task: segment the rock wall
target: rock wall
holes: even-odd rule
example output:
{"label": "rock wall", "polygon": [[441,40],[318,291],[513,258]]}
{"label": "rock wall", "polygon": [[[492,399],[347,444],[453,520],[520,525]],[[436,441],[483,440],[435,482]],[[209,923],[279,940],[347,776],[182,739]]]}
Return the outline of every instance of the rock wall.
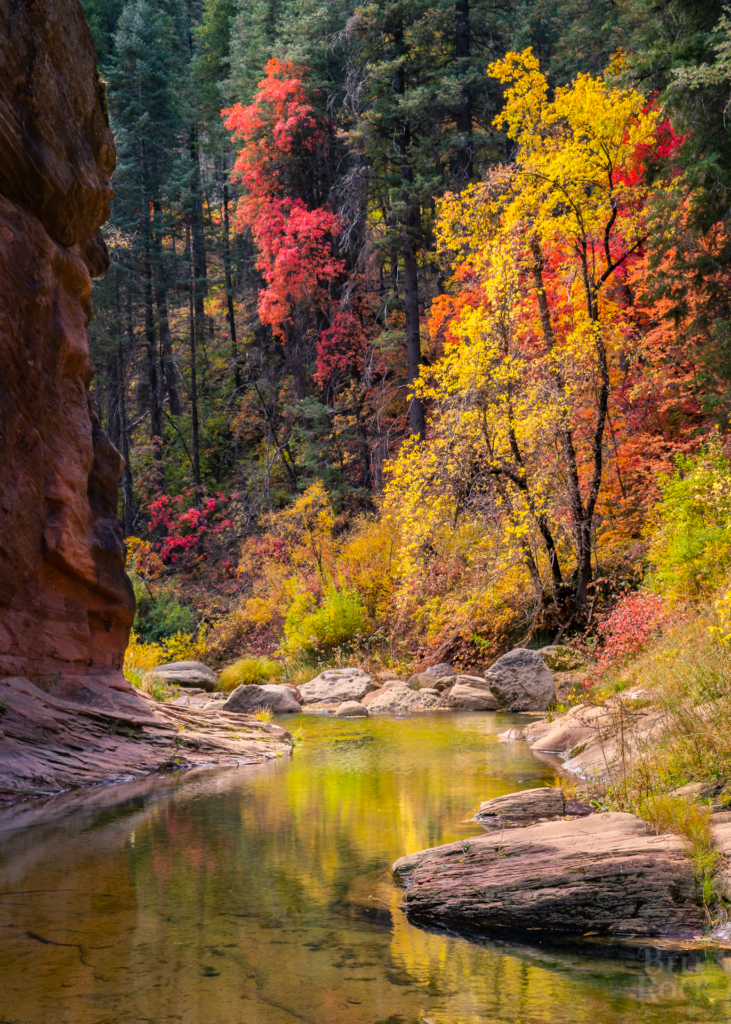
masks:
{"label": "rock wall", "polygon": [[109,217],[110,177],[115,165],[114,143],[107,116],[104,87],[97,75],[92,41],[78,0],[0,0],[0,413],[0,676],[23,675],[46,690],[73,699],[93,681],[127,691],[120,668],[134,611],[133,593],[124,572],[124,551],[116,515],[121,458],[104,433],[90,403],[89,386],[94,373],[88,350],[91,278],[106,271],[109,257],[98,229]]}

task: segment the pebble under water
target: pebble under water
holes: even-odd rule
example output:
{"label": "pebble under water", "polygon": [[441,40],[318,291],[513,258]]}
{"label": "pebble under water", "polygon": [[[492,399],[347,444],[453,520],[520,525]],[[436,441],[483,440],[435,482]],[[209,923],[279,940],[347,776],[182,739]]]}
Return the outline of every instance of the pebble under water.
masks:
{"label": "pebble under water", "polygon": [[301,714],[281,723],[304,734],[292,758],[230,771],[200,772],[95,789],[0,811],[0,1024],[126,1024],[130,1022],[201,1024],[468,1024],[503,1021],[512,1024],[679,1024],[731,1020],[730,959],[704,953],[661,965],[652,952],[615,957],[493,940],[475,941],[421,929],[409,923],[399,909],[401,895],[390,877],[390,864],[404,853],[482,833],[469,819],[483,799],[550,782],[554,769],[520,744],[498,744],[496,735],[517,723],[514,716],[449,713],[398,719],[341,720]]}

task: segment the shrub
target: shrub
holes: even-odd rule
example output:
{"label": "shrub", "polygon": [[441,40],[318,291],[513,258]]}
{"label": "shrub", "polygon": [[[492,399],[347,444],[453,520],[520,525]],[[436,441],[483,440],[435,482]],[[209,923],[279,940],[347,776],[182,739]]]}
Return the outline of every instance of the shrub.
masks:
{"label": "shrub", "polygon": [[137,595],[137,608],[133,627],[136,633],[149,643],[155,643],[180,633],[192,633],[196,625],[195,616],[190,608],[182,604],[175,593],[164,590],[154,596],[146,592]]}
{"label": "shrub", "polygon": [[327,588],[322,603],[319,607],[313,607],[314,599],[308,594],[298,594],[291,605],[284,623],[284,648],[290,656],[302,653],[309,655],[321,654],[342,647],[352,646],[366,629],[366,613],[357,590],[343,585],[339,587],[331,582]]}
{"label": "shrub", "polygon": [[678,457],[674,475],[661,483],[662,499],[657,508],[657,527],[650,550],[650,560],[654,568],[653,581],[656,589],[672,598],[683,600],[695,600],[720,586],[731,565],[731,466],[717,441],[706,445],[698,455]]}
{"label": "shrub", "polygon": [[682,837],[693,866],[694,873],[704,905],[708,907],[714,900],[713,878],[721,856],[715,845],[711,828],[711,810],[681,797],[668,794],[659,794],[648,798],[639,806],[639,814],[653,825],[658,835],[668,832],[677,834]]}
{"label": "shrub", "polygon": [[207,649],[205,635],[200,631],[196,638],[190,633],[179,632],[157,643],[146,643],[133,629],[125,655],[123,669],[124,675],[133,685],[141,687],[144,675],[155,666],[175,661],[196,660],[203,660]]}
{"label": "shrub", "polygon": [[283,669],[279,663],[267,658],[248,658],[239,660],[222,671],[219,676],[218,690],[231,691],[240,685],[263,684],[277,680],[282,673]]}

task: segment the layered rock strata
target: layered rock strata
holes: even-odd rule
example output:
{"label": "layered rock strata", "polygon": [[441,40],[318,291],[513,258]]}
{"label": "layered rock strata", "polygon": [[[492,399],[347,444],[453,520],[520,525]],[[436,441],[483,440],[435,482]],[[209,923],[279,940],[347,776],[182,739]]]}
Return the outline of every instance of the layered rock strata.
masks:
{"label": "layered rock strata", "polygon": [[392,867],[397,881],[405,887],[404,909],[411,918],[424,918],[446,925],[479,928],[504,934],[555,932],[640,937],[661,936],[693,937],[703,930],[703,920],[691,864],[679,837],[653,835],[648,825],[631,814],[614,812],[567,820],[558,820],[489,834],[427,850],[399,859]]}
{"label": "layered rock strata", "polygon": [[92,277],[105,273],[110,261],[99,228],[108,218],[115,150],[106,110],[104,85],[97,74],[92,41],[78,0],[0,0],[0,423],[0,799],[146,771],[166,762],[174,750],[177,763],[260,756],[266,744],[235,740],[241,723],[210,730],[190,744],[176,712],[158,708],[126,683],[120,670],[134,613],[133,591],[124,571],[124,548],[117,520],[117,487],[123,463],[95,415],[89,389],[94,372],[87,340]]}

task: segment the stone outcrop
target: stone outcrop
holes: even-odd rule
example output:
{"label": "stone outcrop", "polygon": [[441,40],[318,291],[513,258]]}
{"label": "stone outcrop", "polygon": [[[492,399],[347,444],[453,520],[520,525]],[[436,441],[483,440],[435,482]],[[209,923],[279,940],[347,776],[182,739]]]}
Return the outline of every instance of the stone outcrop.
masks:
{"label": "stone outcrop", "polygon": [[117,518],[117,495],[122,459],[101,428],[88,391],[94,372],[88,348],[91,278],[105,273],[110,261],[99,228],[108,218],[115,150],[107,115],[104,87],[96,71],[92,41],[78,0],[0,0],[0,473],[0,799],[149,771],[173,758],[181,764],[263,756],[267,743],[231,739],[231,728],[203,730],[194,743],[188,745],[175,716],[188,713],[157,707],[125,681],[121,669],[134,611],[134,593],[124,571],[125,553]]}
{"label": "stone outcrop", "polygon": [[530,932],[532,937],[555,932],[643,937],[663,935],[690,936],[700,933],[703,925],[691,863],[678,836],[655,836],[647,824],[630,814],[614,812],[569,820],[559,820],[497,832],[427,850],[399,859],[393,868],[397,881],[406,888],[403,907],[410,917],[452,925],[509,933]]}
{"label": "stone outcrop", "polygon": [[324,702],[360,701],[369,692],[378,688],[378,684],[374,682],[368,674],[359,668],[347,668],[343,669],[327,669],[312,680],[300,686],[300,693],[305,704]]}
{"label": "stone outcrop", "polygon": [[109,261],[98,228],[109,217],[110,177],[116,159],[91,40],[78,0],[36,0],[32,3],[2,1],[0,24],[0,265],[0,485],[0,667],[8,675],[23,675],[47,688],[56,680],[63,681],[65,697],[87,677],[122,681],[120,668],[134,611],[133,592],[124,572],[124,550],[117,522],[117,486],[122,460],[103,432],[90,402],[89,387],[94,371],[89,357],[86,327],[90,316],[91,276],[105,272]]}
{"label": "stone outcrop", "polygon": [[500,708],[512,711],[545,711],[556,699],[556,691],[552,675],[538,652],[521,648],[517,648],[500,657],[485,673],[485,677]]}
{"label": "stone outcrop", "polygon": [[227,712],[244,713],[252,713],[260,709],[266,709],[276,713],[296,713],[302,710],[293,690],[289,687],[272,684],[261,685],[250,684],[237,687],[223,704],[222,709]]}
{"label": "stone outcrop", "polygon": [[560,756],[564,762],[564,768],[584,778],[609,781],[623,765],[631,763],[662,736],[667,726],[666,718],[660,709],[653,705],[650,695],[639,687],[621,692],[600,705],[579,704],[551,721],[543,720],[533,722],[524,729],[525,740],[537,754],[552,754]]}
{"label": "stone outcrop", "polygon": [[179,686],[185,688],[200,688],[210,693],[215,689],[218,680],[216,674],[202,662],[194,661],[169,663],[157,666],[150,672],[153,677],[168,686]]}
{"label": "stone outcrop", "polygon": [[66,700],[44,692],[24,678],[4,678],[0,680],[0,803],[58,792],[97,781],[116,782],[146,775],[155,770],[217,765],[234,766],[258,762],[292,751],[291,734],[275,724],[263,723],[249,715],[227,714],[220,701],[212,711],[158,703],[132,688],[113,690],[94,679],[87,684],[85,702]]}

